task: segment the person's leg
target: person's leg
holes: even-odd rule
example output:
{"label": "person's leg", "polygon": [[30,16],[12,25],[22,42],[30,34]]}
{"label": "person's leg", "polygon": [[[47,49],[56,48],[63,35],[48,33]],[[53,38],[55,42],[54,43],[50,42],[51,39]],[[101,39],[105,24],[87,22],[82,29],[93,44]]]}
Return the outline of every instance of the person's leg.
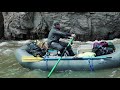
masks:
{"label": "person's leg", "polygon": [[70,56],[74,56],[75,55],[70,45],[67,49],[70,55]]}
{"label": "person's leg", "polygon": [[60,42],[62,41],[59,42],[61,46],[62,45],[65,49],[66,46],[67,48],[67,52],[68,51],[70,56],[74,56],[75,55],[71,47],[71,45],[67,47],[67,46],[69,44],[65,42]]}
{"label": "person's leg", "polygon": [[64,49],[64,47],[58,43],[54,42],[52,42],[50,46],[52,48],[60,51],[61,55],[63,53]]}

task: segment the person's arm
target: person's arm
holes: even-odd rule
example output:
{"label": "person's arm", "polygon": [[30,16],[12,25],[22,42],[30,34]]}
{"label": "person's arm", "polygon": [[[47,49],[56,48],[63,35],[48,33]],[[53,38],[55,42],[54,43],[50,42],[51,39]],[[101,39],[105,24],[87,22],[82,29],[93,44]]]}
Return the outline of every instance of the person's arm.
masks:
{"label": "person's arm", "polygon": [[69,33],[58,31],[57,31],[53,33],[56,33],[54,34],[61,36],[61,38],[68,38],[66,37],[71,36],[71,34]]}

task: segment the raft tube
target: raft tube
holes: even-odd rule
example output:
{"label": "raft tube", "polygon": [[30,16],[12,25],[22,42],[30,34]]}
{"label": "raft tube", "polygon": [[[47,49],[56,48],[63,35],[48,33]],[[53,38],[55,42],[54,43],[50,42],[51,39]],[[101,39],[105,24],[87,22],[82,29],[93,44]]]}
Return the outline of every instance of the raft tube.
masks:
{"label": "raft tube", "polygon": [[[100,56],[98,56],[91,58],[75,58],[71,56],[63,57],[62,58],[55,69],[55,71],[61,71],[70,70],[74,71],[89,70],[98,70],[102,69],[115,68],[120,66],[120,45],[115,45],[116,49],[116,51],[114,53]],[[30,54],[25,50],[27,49],[27,45],[26,45],[24,46],[23,46],[15,50],[15,55],[16,59],[19,63],[21,65],[26,68],[33,69],[40,69],[44,71],[50,71],[57,62],[60,57],[58,56],[48,56],[44,57],[44,59],[37,62],[22,62],[22,57],[25,56],[34,56]]]}

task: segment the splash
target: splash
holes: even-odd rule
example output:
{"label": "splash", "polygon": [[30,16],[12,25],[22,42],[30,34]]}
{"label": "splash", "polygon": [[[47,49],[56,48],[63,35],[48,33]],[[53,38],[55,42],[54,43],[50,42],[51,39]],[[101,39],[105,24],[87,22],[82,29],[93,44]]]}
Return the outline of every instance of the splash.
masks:
{"label": "splash", "polygon": [[0,42],[0,47],[3,46],[7,45],[9,43],[7,42],[2,42],[1,44]]}
{"label": "splash", "polygon": [[30,40],[26,40],[24,41],[19,41],[16,43],[23,45],[28,43],[32,41]]}
{"label": "splash", "polygon": [[14,52],[13,50],[9,49],[6,50],[5,51],[4,49],[3,54],[8,55],[9,55]]}

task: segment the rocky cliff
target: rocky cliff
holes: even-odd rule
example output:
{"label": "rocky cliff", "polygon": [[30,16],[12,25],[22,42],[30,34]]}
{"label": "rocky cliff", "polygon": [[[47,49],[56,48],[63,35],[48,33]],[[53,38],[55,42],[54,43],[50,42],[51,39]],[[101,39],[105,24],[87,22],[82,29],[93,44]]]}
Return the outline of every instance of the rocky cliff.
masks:
{"label": "rocky cliff", "polygon": [[[76,40],[86,41],[89,40],[93,40],[110,39],[119,38],[120,36],[120,12],[4,12],[0,13],[0,28],[1,33],[0,34],[0,38],[3,37],[3,32],[4,34],[5,39],[27,39],[46,38],[49,32],[51,27],[54,20],[60,20],[63,32],[64,31],[65,31],[77,34]],[[3,28],[3,23],[4,25],[4,31]],[[4,19],[1,19],[2,17],[2,15]],[[4,20],[4,24],[3,22]]]}
{"label": "rocky cliff", "polygon": [[0,11],[0,40],[3,36],[4,38],[4,22],[3,19],[4,21],[2,13]]}

